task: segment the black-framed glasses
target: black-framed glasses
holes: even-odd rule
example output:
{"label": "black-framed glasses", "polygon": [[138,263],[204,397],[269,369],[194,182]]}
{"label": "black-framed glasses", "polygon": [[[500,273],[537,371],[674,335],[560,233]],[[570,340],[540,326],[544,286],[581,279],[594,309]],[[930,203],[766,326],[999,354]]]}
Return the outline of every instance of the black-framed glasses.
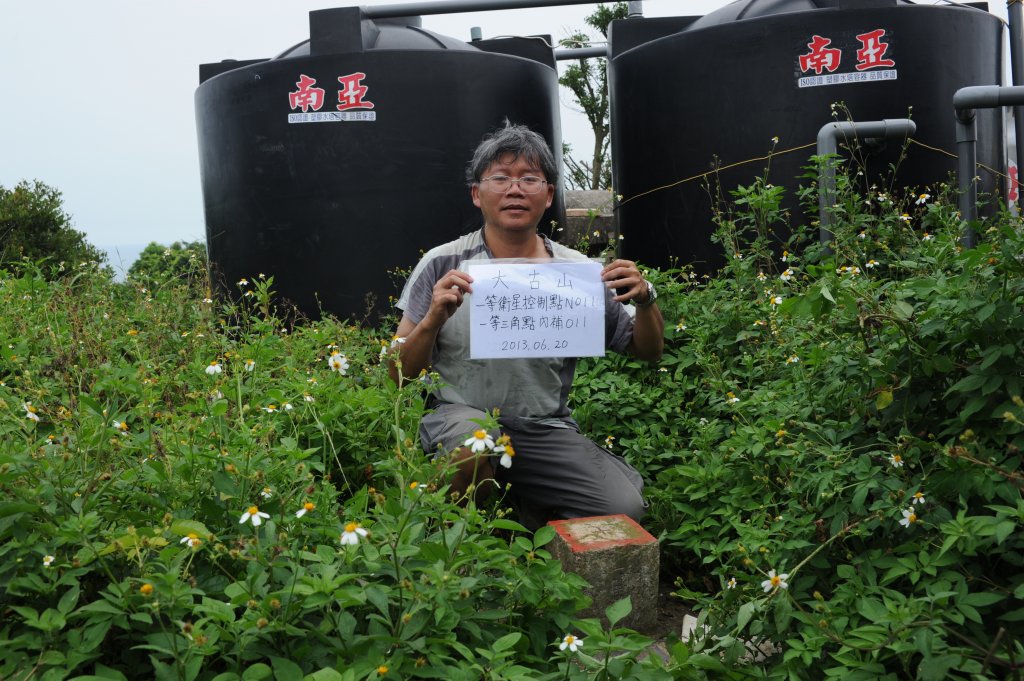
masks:
{"label": "black-framed glasses", "polygon": [[526,194],[535,194],[541,191],[548,181],[536,176],[525,176],[518,178],[514,178],[504,175],[494,175],[480,179],[480,184],[490,191],[497,193],[506,193],[511,187],[513,183],[518,184],[520,191]]}

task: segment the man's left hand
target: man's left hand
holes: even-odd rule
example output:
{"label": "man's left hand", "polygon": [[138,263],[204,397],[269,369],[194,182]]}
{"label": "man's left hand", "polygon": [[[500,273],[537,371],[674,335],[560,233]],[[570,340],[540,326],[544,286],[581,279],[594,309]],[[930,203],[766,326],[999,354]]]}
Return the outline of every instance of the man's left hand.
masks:
{"label": "man's left hand", "polygon": [[648,303],[649,293],[647,284],[634,262],[622,259],[616,259],[605,266],[602,271],[601,277],[607,288],[616,289],[615,301],[624,303],[631,300],[641,305]]}

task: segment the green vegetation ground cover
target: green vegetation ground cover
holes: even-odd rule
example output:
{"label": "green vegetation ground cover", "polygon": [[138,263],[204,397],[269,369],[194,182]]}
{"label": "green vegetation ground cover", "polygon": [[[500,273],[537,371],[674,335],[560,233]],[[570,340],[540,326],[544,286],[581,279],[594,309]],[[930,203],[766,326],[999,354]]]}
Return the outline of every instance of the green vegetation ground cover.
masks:
{"label": "green vegetation ground cover", "polygon": [[[0,276],[0,673],[14,679],[398,679],[671,679],[1019,679],[1024,661],[1024,572],[1021,367],[1024,326],[1020,220],[1003,212],[976,225],[981,245],[962,250],[954,196],[866,186],[853,174],[841,177],[831,248],[818,245],[816,225],[791,225],[781,244],[783,190],[758,179],[720,202],[716,235],[729,261],[714,279],[684,269],[652,272],[668,322],[666,355],[657,367],[616,356],[582,362],[572,399],[576,416],[591,436],[625,455],[646,475],[650,510],[644,524],[661,539],[663,570],[676,577],[677,594],[701,614],[697,636],[685,644],[669,641],[669,658],[641,654],[650,639],[574,616],[583,601],[580,579],[564,573],[544,549],[551,532],[526,533],[500,505],[457,505],[446,495],[445,468],[423,456],[415,436],[423,405],[423,384],[393,385],[383,363],[391,330],[359,329],[333,319],[285,326],[275,306],[272,280],[253,272],[234,305],[211,301],[200,276],[181,276],[197,258],[176,257],[119,285],[97,266],[15,264]],[[774,652],[756,663],[745,654],[753,641]],[[581,649],[559,648],[567,634],[583,638]]]}

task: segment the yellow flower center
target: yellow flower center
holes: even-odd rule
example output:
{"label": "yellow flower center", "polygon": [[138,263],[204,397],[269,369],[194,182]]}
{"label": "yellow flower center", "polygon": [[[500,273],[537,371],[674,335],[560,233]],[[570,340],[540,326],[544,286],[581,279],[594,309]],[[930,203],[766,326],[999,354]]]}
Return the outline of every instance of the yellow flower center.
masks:
{"label": "yellow flower center", "polygon": [[139,592],[144,595],[148,595],[152,593],[154,588],[151,584],[147,583],[140,586]]}
{"label": "yellow flower center", "polygon": [[34,406],[30,405],[26,405],[26,408],[28,412],[32,413],[36,413],[38,411],[37,410]]}
{"label": "yellow flower center", "polygon": [[574,636],[570,635],[566,636],[565,641],[567,644],[572,645],[575,641],[576,640]]}
{"label": "yellow flower center", "polygon": [[385,674],[389,671],[388,667],[384,665],[380,665],[377,669],[378,674],[382,674],[381,675]]}
{"label": "yellow flower center", "polygon": [[505,448],[504,453],[510,457],[516,456],[513,447],[510,445],[506,445]]}
{"label": "yellow flower center", "polygon": [[478,430],[474,432],[474,437],[479,440],[484,440],[487,436],[487,435],[486,431],[482,430]]}
{"label": "yellow flower center", "polygon": [[771,586],[776,587],[780,586],[782,581],[781,579],[778,575],[774,575],[770,577]]}
{"label": "yellow flower center", "polygon": [[901,456],[897,454],[893,456],[893,462],[896,463],[900,463],[902,460]]}
{"label": "yellow flower center", "polygon": [[418,488],[420,484],[416,481],[414,481],[409,484],[409,488],[410,490],[414,490]]}
{"label": "yellow flower center", "polygon": [[272,404],[271,404],[267,406],[268,411],[273,411],[277,409],[276,405]]}
{"label": "yellow flower center", "polygon": [[190,533],[187,535],[189,539],[193,541],[198,539],[198,535],[195,533]]}
{"label": "yellow flower center", "polygon": [[210,366],[217,366],[218,364],[218,362],[216,361],[211,361],[210,364]]}
{"label": "yellow flower center", "polygon": [[345,525],[345,533],[353,533],[359,528],[359,524],[354,522],[350,522]]}
{"label": "yellow flower center", "polygon": [[247,512],[250,516],[254,516],[258,514],[259,510],[257,506],[250,506],[247,511]]}
{"label": "yellow flower center", "polygon": [[911,513],[907,518],[908,522],[912,524],[916,522],[917,521],[917,517],[915,513]]}
{"label": "yellow flower center", "polygon": [[315,508],[315,504],[311,502],[306,502],[303,504],[303,508],[307,511],[311,511]]}
{"label": "yellow flower center", "polygon": [[917,499],[923,498],[923,493],[919,492],[918,492],[914,494],[914,498]]}

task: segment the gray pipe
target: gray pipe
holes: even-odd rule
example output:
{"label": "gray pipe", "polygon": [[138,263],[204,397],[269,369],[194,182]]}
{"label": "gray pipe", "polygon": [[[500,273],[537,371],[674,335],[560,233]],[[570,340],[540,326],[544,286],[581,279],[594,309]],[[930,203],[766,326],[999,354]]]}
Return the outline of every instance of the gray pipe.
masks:
{"label": "gray pipe", "polygon": [[371,19],[483,11],[586,4],[593,4],[595,0],[431,0],[433,1],[376,6],[365,6],[360,8],[365,16]]}
{"label": "gray pipe", "polygon": [[603,46],[598,46],[582,48],[566,48],[554,50],[555,60],[568,60],[599,57],[607,58],[609,51],[607,45]]}
{"label": "gray pipe", "polygon": [[[1007,0],[1008,22],[1008,29],[1010,45],[1011,71],[1012,86],[1019,86],[1024,85],[1024,41],[1022,41],[1022,28],[1024,28],[1024,12],[1020,0]],[[1016,161],[1018,168],[1024,163],[1024,107],[1016,106],[1013,110],[1015,137]]]}
{"label": "gray pipe", "polygon": [[629,0],[628,5],[628,18],[634,18],[643,17],[643,4],[642,0]]}
{"label": "gray pipe", "polygon": [[[1024,104],[1024,86],[1003,87],[992,85],[963,87],[954,94],[953,103],[956,115],[956,135],[958,155],[958,185],[960,214],[965,226],[961,241],[965,247],[973,247],[975,243],[975,236],[971,225],[977,218],[976,147],[977,134],[976,127],[976,109]],[[1020,142],[1018,138],[1018,150]]]}
{"label": "gray pipe", "polygon": [[[914,135],[917,125],[910,119],[886,119],[881,121],[859,122],[831,122],[820,128],[817,138],[817,155],[822,156],[837,153],[839,139],[849,140],[849,138],[874,139],[906,138]],[[822,244],[832,240],[834,236],[830,230],[831,222],[831,208],[835,201],[835,166],[830,161],[823,167],[819,180],[819,234]]]}

